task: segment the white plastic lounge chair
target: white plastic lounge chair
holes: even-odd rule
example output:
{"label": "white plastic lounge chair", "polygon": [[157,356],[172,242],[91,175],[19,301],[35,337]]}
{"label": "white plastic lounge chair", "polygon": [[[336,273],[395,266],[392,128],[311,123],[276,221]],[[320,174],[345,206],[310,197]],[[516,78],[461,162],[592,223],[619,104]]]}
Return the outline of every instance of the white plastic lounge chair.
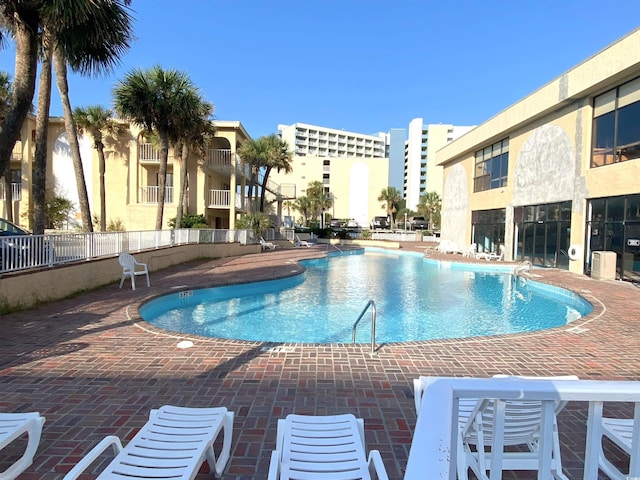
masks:
{"label": "white plastic lounge chair", "polygon": [[[602,437],[607,437],[619,447],[624,452],[631,457],[632,453],[633,437],[633,419],[613,418],[603,417],[601,421]],[[598,439],[599,457],[599,468],[610,478],[614,480],[624,480],[636,478],[637,472],[634,476],[633,472],[624,473],[605,457],[602,443],[602,439]]]}
{"label": "white plastic lounge chair", "polygon": [[263,251],[268,249],[270,250],[274,250],[276,247],[276,245],[271,242],[269,242],[265,241],[263,237],[260,237],[260,243]]}
{"label": "white plastic lounge chair", "polygon": [[28,435],[27,443],[24,454],[15,462],[4,471],[0,473],[0,480],[13,480],[28,468],[32,463],[35,454],[39,444],[45,417],[41,416],[38,412],[29,412],[27,413],[0,413],[0,450],[25,434]]}
{"label": "white plastic lounge chair", "polygon": [[504,245],[499,245],[499,253],[491,252],[479,252],[475,255],[477,259],[484,259],[488,261],[494,260],[498,261],[502,261],[504,259],[505,249]]}
{"label": "white plastic lounge chair", "polygon": [[477,248],[477,244],[473,243],[462,252],[463,257],[475,257]]}
{"label": "white plastic lounge chair", "polygon": [[[490,448],[493,443],[493,431],[495,400],[486,398],[484,399],[460,399],[458,424],[459,432],[457,443],[457,469],[458,479],[468,479],[468,471],[470,467],[478,479],[489,480],[492,454]],[[527,447],[527,452],[520,448],[516,451],[502,451],[502,470],[539,470],[540,466],[538,443],[542,425],[543,407],[541,401],[520,401],[506,400],[504,404],[505,413],[502,443],[503,447]],[[559,439],[556,415],[566,406],[566,402],[555,402],[553,421],[552,455],[550,471],[542,477],[568,480],[562,471]],[[414,380],[414,397],[417,413],[419,413],[423,393],[430,381],[427,376]],[[561,376],[557,377],[512,377],[534,381],[541,380],[578,380],[577,376]],[[511,378],[505,375],[496,375],[495,378]]]}
{"label": "white plastic lounge chair", "polygon": [[[64,480],[75,480],[111,446],[116,456],[104,469],[96,480],[125,479],[129,480],[144,479],[192,480],[197,474],[205,458],[217,477],[221,476],[229,459],[232,435],[234,414],[223,407],[207,408],[192,408],[171,406],[167,405],[151,412],[149,421],[145,424],[124,448],[117,436],[108,436],[97,445],[65,476]],[[222,430],[223,440],[220,454],[217,461],[213,445]]]}
{"label": "white plastic lounge chair", "polygon": [[276,450],[272,452],[268,480],[306,479],[329,480],[362,479],[377,478],[381,480],[388,479],[380,454],[377,450],[370,451],[368,457],[365,453],[364,420],[355,418],[352,414],[325,416],[310,416],[291,414],[284,419],[278,420]]}
{"label": "white plastic lounge chair", "polygon": [[134,257],[127,253],[121,253],[119,256],[119,262],[123,269],[120,284],[120,289],[121,289],[126,278],[130,276],[131,280],[132,290],[135,290],[135,276],[146,275],[147,287],[150,287],[149,277],[147,264],[136,261]]}
{"label": "white plastic lounge chair", "polygon": [[301,240],[299,236],[297,234],[295,237],[294,247],[311,247],[312,245],[311,243],[304,240]]}

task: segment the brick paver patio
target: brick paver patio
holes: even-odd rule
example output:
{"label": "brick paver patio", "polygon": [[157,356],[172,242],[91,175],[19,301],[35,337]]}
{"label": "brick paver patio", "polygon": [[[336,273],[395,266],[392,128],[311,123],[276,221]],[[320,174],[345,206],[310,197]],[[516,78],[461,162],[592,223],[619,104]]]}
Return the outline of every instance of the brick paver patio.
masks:
{"label": "brick paver patio", "polygon": [[[375,356],[370,356],[370,345],[314,345],[288,344],[286,353],[264,348],[278,345],[213,339],[168,334],[146,324],[137,316],[137,308],[145,299],[180,288],[195,288],[273,278],[303,271],[296,259],[326,254],[326,247],[275,250],[245,257],[195,262],[151,273],[152,288],[118,289],[118,283],[72,298],[0,317],[0,411],[40,411],[47,419],[35,462],[20,479],[59,479],[103,436],[116,433],[125,443],[146,420],[151,409],[166,404],[193,406],[225,406],[236,413],[231,459],[223,479],[266,478],[271,450],[275,447],[276,421],[289,413],[317,414],[352,413],[364,418],[368,448],[379,449],[391,480],[403,478],[416,419],[413,405],[412,380],[419,375],[462,376],[490,376],[498,373],[532,375],[556,375],[573,374],[585,379],[640,379],[640,291],[633,284],[614,281],[600,281],[554,269],[535,270],[543,281],[575,290],[594,304],[594,313],[567,326],[543,332],[495,337],[382,345]],[[586,408],[570,404],[559,417],[564,465],[572,478],[581,478]],[[0,456],[0,470],[6,469],[19,449],[17,445]],[[194,347],[182,350],[176,345],[185,338],[194,341]],[[197,479],[211,478],[206,463]],[[460,261],[461,256],[439,257]]]}

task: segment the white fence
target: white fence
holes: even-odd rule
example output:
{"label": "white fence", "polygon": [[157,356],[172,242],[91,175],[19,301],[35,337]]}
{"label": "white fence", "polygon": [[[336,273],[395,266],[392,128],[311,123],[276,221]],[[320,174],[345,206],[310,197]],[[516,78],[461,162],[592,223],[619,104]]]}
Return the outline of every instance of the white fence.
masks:
{"label": "white fence", "polygon": [[[640,432],[640,382],[628,381],[564,380],[529,380],[510,377],[505,379],[449,378],[434,378],[424,390],[404,479],[455,479],[459,436],[458,418],[459,400],[463,398],[530,401],[541,401],[543,405],[538,449],[541,465],[550,466],[553,438],[551,431],[553,424],[551,416],[556,402],[588,402],[588,414],[585,439],[584,479],[596,480],[598,476],[599,456],[599,443],[601,439],[602,405],[606,402],[623,402],[628,404],[630,410],[636,412],[633,428],[634,435]],[[494,434],[496,453],[491,462],[491,479],[501,478],[502,446],[500,441],[504,427],[504,408],[495,407]],[[631,470],[627,479],[640,478],[640,442],[634,441],[631,453]],[[549,471],[541,468],[537,479],[550,478]]]}
{"label": "white fence", "polygon": [[0,236],[0,273],[31,269],[76,261],[88,260],[94,258],[117,255],[122,252],[133,252],[177,245],[209,243],[238,243],[245,244],[257,243],[252,232],[247,230],[177,229],[173,230],[92,233],[7,236]]}

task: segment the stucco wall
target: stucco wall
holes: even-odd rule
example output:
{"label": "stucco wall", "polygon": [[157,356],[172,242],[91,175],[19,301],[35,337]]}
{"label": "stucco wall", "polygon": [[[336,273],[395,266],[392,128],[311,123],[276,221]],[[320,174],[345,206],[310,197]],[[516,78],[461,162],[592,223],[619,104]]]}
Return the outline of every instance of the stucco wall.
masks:
{"label": "stucco wall", "polygon": [[[39,270],[0,277],[0,311],[27,308],[37,304],[61,299],[79,292],[90,290],[119,281],[122,273],[117,256]],[[197,259],[230,257],[254,253],[259,253],[261,249],[259,245],[243,245],[236,243],[228,244],[213,244],[187,245],[141,252],[134,255],[138,261],[148,264],[151,282],[153,286],[154,273],[174,265]],[[132,288],[127,279],[123,288]],[[137,285],[143,285],[136,288],[146,288],[138,279]]]}

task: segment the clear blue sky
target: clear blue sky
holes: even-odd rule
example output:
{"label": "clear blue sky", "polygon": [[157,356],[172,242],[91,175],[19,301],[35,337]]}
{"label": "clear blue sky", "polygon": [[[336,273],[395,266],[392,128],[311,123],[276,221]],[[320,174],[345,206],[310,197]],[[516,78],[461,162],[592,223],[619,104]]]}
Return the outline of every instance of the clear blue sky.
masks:
{"label": "clear blue sky", "polygon": [[[107,78],[70,77],[70,93],[73,107],[94,104],[110,105],[113,85],[134,67],[147,68],[157,64],[187,72],[209,102],[216,104],[215,119],[241,121],[253,138],[277,132],[277,125],[300,122],[364,133],[385,132],[392,128],[406,128],[411,119],[422,116],[426,123],[479,124],[640,26],[640,0],[236,0],[134,0],[131,6],[134,11],[136,40],[120,66]],[[14,53],[10,47],[0,53],[0,69],[13,73]],[[51,115],[61,115],[59,96],[53,95]]]}

